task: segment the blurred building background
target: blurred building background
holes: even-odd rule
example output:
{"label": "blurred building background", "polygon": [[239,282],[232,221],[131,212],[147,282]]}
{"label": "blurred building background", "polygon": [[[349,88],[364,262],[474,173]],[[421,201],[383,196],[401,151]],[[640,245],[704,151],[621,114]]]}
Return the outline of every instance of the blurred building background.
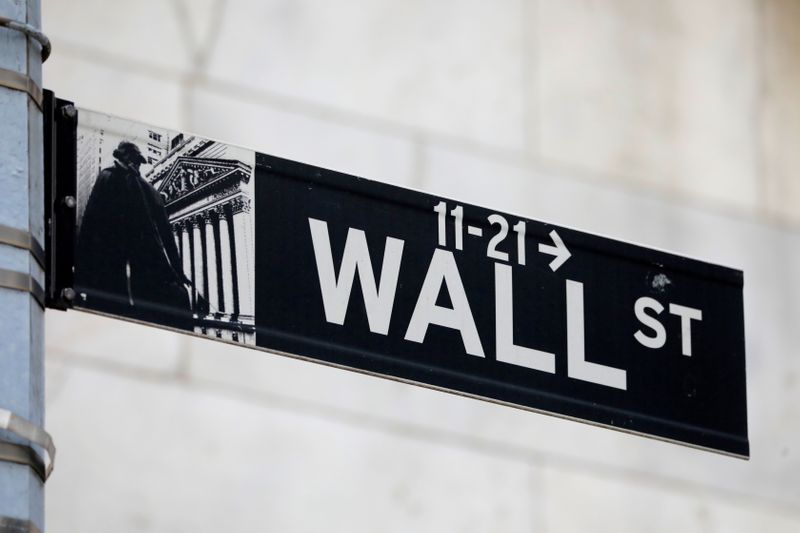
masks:
{"label": "blurred building background", "polygon": [[47,314],[47,427],[60,447],[55,471],[46,488],[49,532],[197,532],[212,531],[483,532],[800,531],[800,0],[344,0],[43,0],[43,26],[55,45],[44,71],[45,86],[85,107],[256,148],[261,151],[741,268],[745,273],[749,413],[752,459],[747,462],[272,355],[75,312]]}

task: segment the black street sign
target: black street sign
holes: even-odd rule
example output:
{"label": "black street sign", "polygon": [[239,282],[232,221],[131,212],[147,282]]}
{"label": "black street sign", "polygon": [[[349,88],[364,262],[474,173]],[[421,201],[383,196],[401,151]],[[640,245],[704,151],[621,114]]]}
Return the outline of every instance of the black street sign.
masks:
{"label": "black street sign", "polygon": [[67,113],[54,113],[59,177],[74,175],[76,205],[69,223],[73,242],[55,241],[56,263],[74,250],[74,264],[53,266],[62,278],[49,286],[53,305],[65,305],[64,288],[75,290],[70,306],[132,319],[482,399],[742,457],[750,455],[747,436],[742,272],[453,200],[359,178],[189,135],[80,110],[75,124]]}

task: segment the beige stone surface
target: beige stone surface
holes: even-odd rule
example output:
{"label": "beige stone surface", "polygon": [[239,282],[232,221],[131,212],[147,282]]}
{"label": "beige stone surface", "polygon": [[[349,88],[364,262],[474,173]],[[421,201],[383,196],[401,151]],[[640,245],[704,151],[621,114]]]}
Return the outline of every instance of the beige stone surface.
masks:
{"label": "beige stone surface", "polygon": [[800,233],[795,222],[779,228],[762,215],[771,213],[791,222],[798,211],[797,164],[800,129],[797,3],[790,0],[501,0],[497,2],[218,0],[44,0],[44,28],[54,40],[54,54],[45,66],[45,86],[85,107],[250,146],[269,153],[744,269],[751,460],[747,462],[283,357],[71,311],[47,313],[48,427],[60,448],[55,471],[48,485],[48,528],[57,531],[215,531],[226,530],[325,531],[796,531],[800,526],[800,276]]}
{"label": "beige stone surface", "polygon": [[[62,45],[75,45],[119,55],[120,57],[139,61],[156,66],[179,70],[187,70],[191,55],[184,42],[180,24],[176,15],[175,3],[171,0],[139,0],[132,2],[125,0],[42,0],[42,27],[54,43],[53,62],[60,54]],[[51,63],[47,63],[44,70],[49,70]],[[93,79],[87,76],[85,80]]]}
{"label": "beige stone surface", "polygon": [[786,533],[797,531],[800,526],[800,515],[757,505],[745,499],[734,502],[718,502],[706,494],[663,486],[632,486],[601,476],[583,475],[548,467],[545,473],[545,513],[548,531],[589,531],[601,533],[700,531],[728,533],[762,531]]}
{"label": "beige stone surface", "polygon": [[764,73],[762,129],[764,137],[764,184],[766,192],[766,207],[772,213],[793,224],[800,222],[800,99],[798,95],[800,80],[800,3],[792,0],[765,0],[763,15],[763,37]]}
{"label": "beige stone surface", "polygon": [[187,351],[182,347],[192,341],[188,337],[172,332],[97,315],[76,311],[63,312],[47,311],[45,324],[46,330],[45,346],[49,361],[55,360],[66,355],[76,357],[82,360],[133,370],[143,370],[153,372],[174,373],[178,367],[181,352]]}
{"label": "beige stone surface", "polygon": [[[541,513],[540,471],[528,464],[413,436],[393,435],[357,427],[318,415],[288,412],[268,402],[250,402],[189,384],[160,383],[81,368],[69,368],[54,402],[50,404],[50,428],[59,438],[59,468],[50,479],[47,521],[54,530],[91,532],[180,531],[381,531],[392,532],[489,531],[522,532],[537,531]],[[51,364],[50,372],[62,370]]]}
{"label": "beige stone surface", "polygon": [[416,153],[415,144],[407,138],[396,135],[368,131],[319,116],[318,114],[284,110],[255,101],[248,101],[215,89],[200,88],[193,92],[192,105],[197,110],[191,126],[197,133],[254,148],[265,153],[360,176],[397,184],[408,184],[414,181]]}
{"label": "beige stone surface", "polygon": [[182,93],[176,78],[162,77],[134,69],[129,65],[112,61],[100,61],[94,56],[82,56],[66,52],[54,55],[47,63],[43,74],[45,87],[55,92],[58,97],[75,102],[77,106],[144,122],[159,126],[176,129],[182,126]]}
{"label": "beige stone surface", "polygon": [[229,0],[219,42],[207,69],[210,76],[348,111],[359,116],[368,116],[500,146],[522,147],[523,105],[521,47],[522,31],[521,0],[469,1],[444,0],[436,1],[347,0],[338,2]]}
{"label": "beige stone surface", "polygon": [[758,34],[757,3],[753,0],[708,0],[694,3],[677,0],[542,0],[539,4],[538,77],[535,91],[538,122],[538,151],[543,157],[609,177],[613,176],[748,211],[754,211],[760,204],[756,123],[759,84],[756,51]]}

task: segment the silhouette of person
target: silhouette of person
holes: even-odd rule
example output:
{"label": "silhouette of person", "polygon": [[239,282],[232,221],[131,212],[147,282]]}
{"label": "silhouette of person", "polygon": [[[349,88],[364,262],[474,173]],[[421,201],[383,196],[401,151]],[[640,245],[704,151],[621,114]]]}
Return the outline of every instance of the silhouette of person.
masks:
{"label": "silhouette of person", "polygon": [[75,288],[79,294],[85,294],[84,305],[88,308],[182,329],[192,330],[192,313],[187,286],[188,281],[183,273],[181,260],[171,229],[162,197],[140,174],[140,165],[146,161],[138,147],[130,142],[122,141],[114,152],[115,164],[100,172],[92,190],[84,213],[76,248]]}

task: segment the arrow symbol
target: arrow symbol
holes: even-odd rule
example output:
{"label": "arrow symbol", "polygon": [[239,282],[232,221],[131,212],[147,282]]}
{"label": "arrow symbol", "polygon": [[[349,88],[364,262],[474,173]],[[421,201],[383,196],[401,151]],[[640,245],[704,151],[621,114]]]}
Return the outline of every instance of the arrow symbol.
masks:
{"label": "arrow symbol", "polygon": [[554,272],[568,260],[572,255],[565,245],[563,241],[555,230],[552,230],[549,234],[555,246],[540,243],[538,248],[539,252],[544,254],[553,255],[554,259],[550,262],[549,266]]}

